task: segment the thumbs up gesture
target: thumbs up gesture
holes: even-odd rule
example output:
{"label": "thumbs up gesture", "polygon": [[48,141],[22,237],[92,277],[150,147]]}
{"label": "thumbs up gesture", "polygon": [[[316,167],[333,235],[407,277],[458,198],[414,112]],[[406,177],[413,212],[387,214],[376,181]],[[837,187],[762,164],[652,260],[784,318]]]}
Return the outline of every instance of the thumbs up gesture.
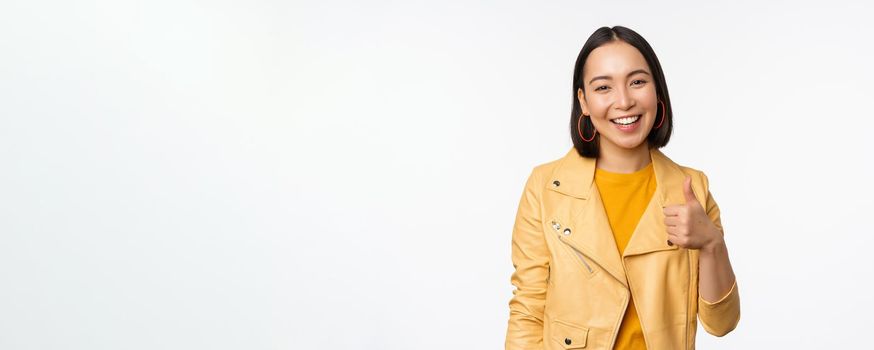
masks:
{"label": "thumbs up gesture", "polygon": [[694,249],[706,249],[714,245],[722,239],[722,234],[716,226],[707,215],[704,209],[698,201],[691,187],[691,177],[687,176],[684,183],[685,204],[667,206],[663,208],[668,236],[668,244],[676,244],[683,248]]}

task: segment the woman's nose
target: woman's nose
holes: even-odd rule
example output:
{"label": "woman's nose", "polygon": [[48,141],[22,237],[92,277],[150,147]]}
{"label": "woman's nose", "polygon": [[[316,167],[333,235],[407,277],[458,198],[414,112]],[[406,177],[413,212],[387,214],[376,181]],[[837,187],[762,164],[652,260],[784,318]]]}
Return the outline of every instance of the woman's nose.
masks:
{"label": "woman's nose", "polygon": [[634,106],[635,102],[628,92],[626,88],[617,89],[617,99],[615,102],[617,108],[623,109],[627,109]]}

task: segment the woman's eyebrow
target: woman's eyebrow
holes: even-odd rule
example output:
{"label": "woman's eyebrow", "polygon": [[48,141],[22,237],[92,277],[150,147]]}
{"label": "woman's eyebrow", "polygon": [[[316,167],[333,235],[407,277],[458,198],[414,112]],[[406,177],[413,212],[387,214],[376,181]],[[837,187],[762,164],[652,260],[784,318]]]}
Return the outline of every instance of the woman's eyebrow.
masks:
{"label": "woman's eyebrow", "polygon": [[[651,75],[650,73],[643,69],[637,69],[627,74],[627,78],[635,74],[640,73]],[[612,80],[612,78],[608,76],[597,76],[590,80],[589,84],[592,84],[594,81],[599,79]]]}

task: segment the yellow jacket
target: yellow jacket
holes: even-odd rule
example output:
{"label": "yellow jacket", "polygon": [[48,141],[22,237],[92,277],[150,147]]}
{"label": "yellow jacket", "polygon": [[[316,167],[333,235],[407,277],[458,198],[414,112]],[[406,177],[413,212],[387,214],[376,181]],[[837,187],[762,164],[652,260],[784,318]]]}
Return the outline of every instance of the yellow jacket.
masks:
{"label": "yellow jacket", "polygon": [[572,146],[564,157],[534,167],[527,181],[519,204],[512,235],[512,260],[515,270],[510,280],[515,287],[509,304],[510,312],[505,344],[506,349],[612,349],[629,297],[633,296],[648,349],[694,349],[698,317],[707,332],[717,336],[725,335],[736,327],[740,316],[740,303],[736,282],[722,299],[709,304],[698,295],[698,250],[681,248],[668,244],[663,211],[664,206],[684,203],[683,183],[686,175],[692,176],[692,187],[712,221],[721,230],[719,209],[709,192],[707,177],[700,171],[676,164],[656,148],[650,151],[658,188],[620,258],[599,194],[593,180],[596,160],[580,156]]}

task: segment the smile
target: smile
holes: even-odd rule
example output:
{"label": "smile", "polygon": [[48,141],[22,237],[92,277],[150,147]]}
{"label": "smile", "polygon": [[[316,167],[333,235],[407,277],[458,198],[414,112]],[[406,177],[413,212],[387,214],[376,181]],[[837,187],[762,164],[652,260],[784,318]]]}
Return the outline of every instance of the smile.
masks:
{"label": "smile", "polygon": [[618,118],[610,120],[613,123],[619,125],[630,125],[636,122],[641,119],[641,115],[637,115],[635,116],[631,116]]}

